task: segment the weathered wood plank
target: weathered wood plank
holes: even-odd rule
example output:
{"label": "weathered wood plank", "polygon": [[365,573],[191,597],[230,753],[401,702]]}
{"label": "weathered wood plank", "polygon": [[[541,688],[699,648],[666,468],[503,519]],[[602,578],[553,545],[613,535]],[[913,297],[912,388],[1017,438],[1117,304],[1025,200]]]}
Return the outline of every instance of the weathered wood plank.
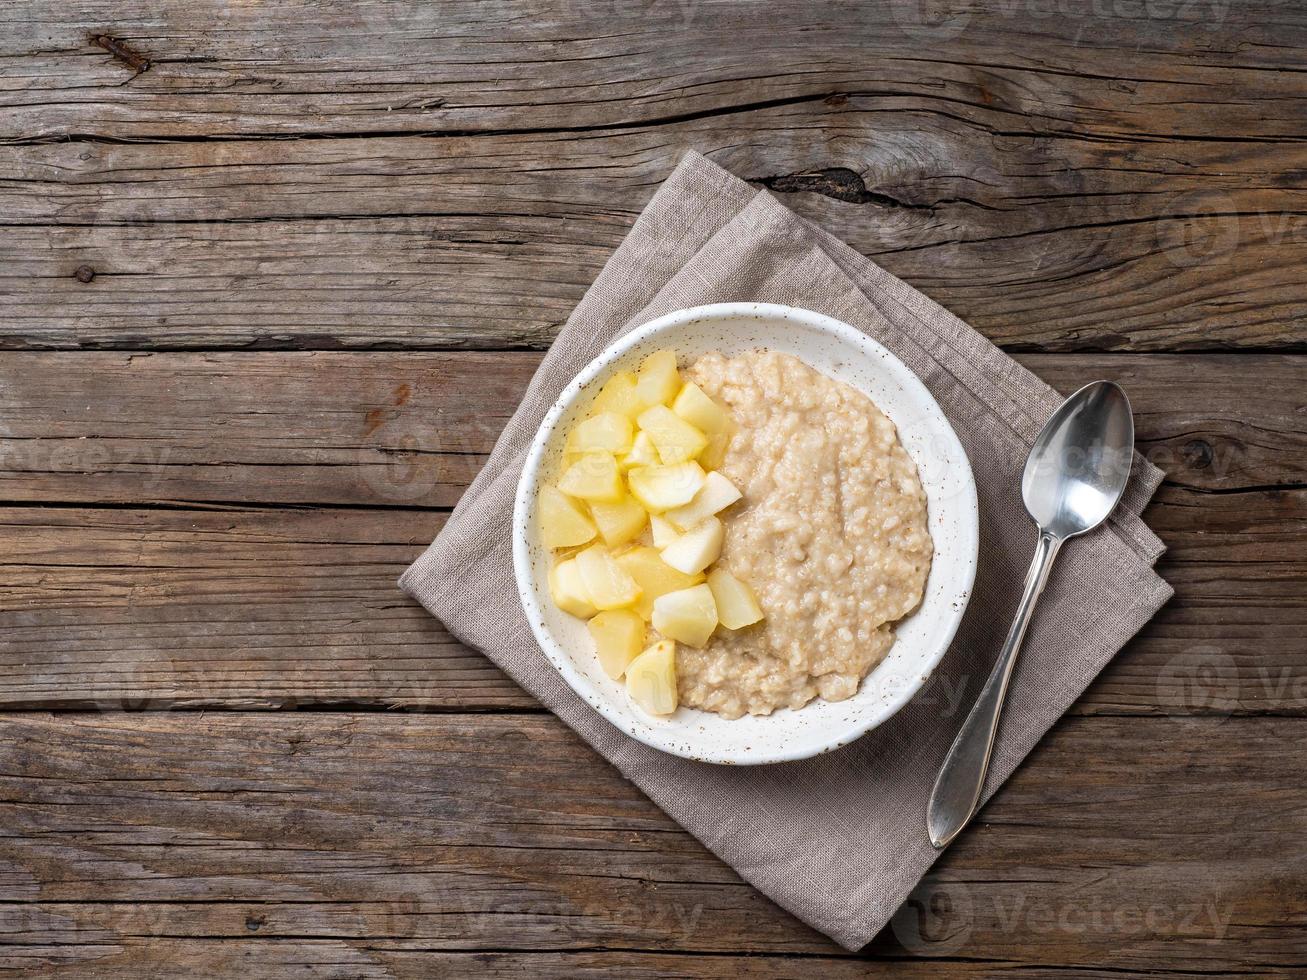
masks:
{"label": "weathered wood plank", "polygon": [[[7,306],[5,346],[246,347],[294,346],[545,347],[617,244],[627,226],[547,217],[484,216],[416,217],[158,225],[8,228],[0,248],[0,290]],[[74,273],[83,266],[95,271],[92,283],[78,282]]]}
{"label": "weathered wood plank", "polygon": [[[1076,225],[1180,221],[1205,214],[1204,198],[1252,218],[1278,204],[1288,213],[1279,224],[1268,215],[1261,238],[1275,235],[1302,245],[1302,212],[1307,191],[1292,181],[1268,179],[1272,169],[1300,170],[1307,151],[1300,142],[1132,141],[1109,135],[1087,140],[1064,134],[997,134],[968,117],[935,117],[914,105],[855,95],[842,102],[748,108],[726,122],[703,119],[598,133],[581,140],[554,133],[471,134],[280,140],[238,139],[212,142],[4,144],[0,156],[8,177],[0,193],[7,224],[37,226],[122,225],[470,215],[607,221],[621,232],[687,147],[700,147],[737,175],[784,193],[815,193],[849,224],[878,223],[851,243],[879,253],[973,238],[988,230],[994,240],[1076,230]],[[832,146],[818,161],[798,136],[819,129]],[[1191,264],[1203,251],[1182,238],[1159,242],[1182,251],[1175,264]],[[748,137],[775,140],[775,147],[734,142]],[[1037,268],[1046,283],[1054,255]]]}
{"label": "weathered wood plank", "polygon": [[[12,352],[0,357],[0,498],[12,501],[135,504],[211,501],[248,504],[287,504],[452,506],[483,463],[540,361],[536,353],[471,353],[153,354]],[[1028,355],[1018,359],[1064,392],[1102,376],[1123,383],[1133,399],[1141,451],[1164,469],[1173,484],[1204,493],[1307,483],[1307,439],[1302,420],[1307,408],[1307,359],[1294,356]]]}
{"label": "weathered wood plank", "polygon": [[[458,952],[400,950],[367,940],[293,939],[199,939],[152,935],[144,937],[124,936],[111,945],[89,944],[5,947],[0,963],[12,965],[23,977],[80,980],[110,976],[118,980],[156,980],[160,977],[195,975],[200,968],[209,976],[295,977],[310,980],[395,980],[401,978],[452,980],[515,980],[525,975],[535,980],[666,980],[671,976],[683,980],[794,980],[815,970],[830,980],[860,980],[871,977],[939,978],[941,965],[930,958],[906,959],[899,956],[851,959],[820,955],[753,954],[744,959],[726,955],[652,951]],[[949,976],[962,978],[1018,975],[1006,964],[984,961],[973,963],[948,961]],[[1022,967],[1019,974],[1022,980],[1065,979],[1065,969]],[[1107,970],[1079,970],[1076,975],[1088,978],[1116,978],[1120,973]],[[1169,977],[1205,980],[1211,973],[1168,970]]]}
{"label": "weathered wood plank", "polygon": [[[912,907],[859,958],[848,957],[762,898],[699,846],[551,717],[208,714],[113,715],[7,716],[0,727],[0,808],[7,830],[0,849],[8,900],[0,909],[6,943],[0,962],[12,969],[63,962],[82,971],[164,972],[180,953],[194,955],[191,972],[221,973],[248,941],[256,964],[276,941],[286,965],[302,962],[326,976],[382,975],[394,965],[417,971],[432,952],[592,950],[819,955],[822,970],[842,962],[889,971],[882,957],[946,955],[998,971],[1079,966],[1130,972],[1164,961],[1170,970],[1280,972],[1302,961],[1307,945],[1300,918],[1306,869],[1294,844],[1303,832],[1303,719],[1198,721],[1075,719],[1063,722],[929,878],[917,897],[935,911],[923,922]],[[762,976],[790,976],[803,964],[770,960]],[[691,976],[715,975],[702,961]]]}
{"label": "weathered wood plank", "polygon": [[[155,355],[14,353],[0,363],[2,493],[9,499],[93,505],[217,501],[212,510],[14,508],[4,513],[0,703],[16,706],[277,705],[344,701],[436,710],[526,708],[534,703],[483,659],[462,648],[394,588],[394,581],[443,520],[437,513],[265,509],[246,503],[448,506],[480,465],[539,359],[534,354],[361,354]],[[1307,700],[1301,662],[1303,491],[1302,362],[1298,357],[1022,356],[1028,365],[1067,391],[1099,375],[1121,380],[1134,396],[1142,448],[1169,471],[1172,483],[1148,516],[1172,549],[1163,569],[1180,594],[1079,705],[1080,712],[1302,712]],[[943,689],[928,693],[947,708],[958,694]],[[1243,487],[1287,487],[1284,491],[1235,493]]]}
{"label": "weathered wood plank", "polygon": [[[470,6],[331,0],[294,8],[203,2],[126,7],[108,0],[16,10],[2,21],[3,52],[11,68],[0,80],[1,136],[11,139],[53,139],[85,134],[126,139],[414,132],[617,128],[703,114],[725,114],[740,106],[862,92],[923,102],[942,112],[986,111],[1000,128],[1097,129],[1136,137],[1299,138],[1304,82],[1289,69],[1303,66],[1307,20],[1296,6],[1282,3],[1056,4],[1037,8],[1019,2],[934,8],[910,2],[866,5],[815,5],[779,0],[761,18],[749,3],[606,4],[485,2]],[[116,37],[129,54],[115,57],[92,39],[102,34]],[[143,74],[133,54],[151,62]]]}
{"label": "weathered wood plank", "polygon": [[[146,939],[124,938],[109,950],[40,946],[6,949],[6,960],[20,965],[24,977],[56,977],[60,980],[101,979],[109,969],[116,980],[156,980],[161,976],[189,975],[199,963],[213,975],[292,976],[309,980],[387,980],[437,977],[441,980],[514,980],[525,975],[536,980],[609,980],[616,975],[628,980],[739,980],[791,980],[814,973],[831,980],[860,980],[871,977],[938,978],[944,968],[937,960],[891,957],[850,960],[829,957],[756,954],[744,958],[714,954],[635,952],[608,950],[592,952],[488,952],[462,953],[401,951],[328,940],[262,940],[247,937],[240,942],[150,936]],[[957,978],[1019,976],[1024,980],[1066,980],[1065,968],[1017,968],[987,960],[974,963],[948,960],[947,976]],[[1080,967],[1075,972],[1076,977],[1111,980],[1120,976],[1118,971]],[[1206,980],[1210,972],[1168,971],[1166,975],[1181,980]],[[102,968],[94,954],[103,954],[107,962]],[[87,962],[69,966],[81,955]]]}
{"label": "weathered wood plank", "polygon": [[[554,215],[417,216],[389,218],[320,218],[241,223],[8,228],[0,245],[0,292],[7,306],[0,344],[8,347],[231,348],[435,347],[452,348],[544,347],[574,307],[634,218],[633,212],[614,219],[572,213],[562,204]],[[1302,304],[1293,270],[1304,262],[1304,226],[1297,217],[1272,211],[1238,218],[1213,216],[1226,204],[1179,200],[1176,213],[1155,221],[1058,229],[1008,241],[954,242],[890,253],[894,238],[930,219],[903,212],[833,201],[812,193],[783,194],[785,201],[834,229],[1005,346],[1047,350],[1284,347],[1301,345]],[[96,272],[91,284],[74,278],[82,267]],[[648,192],[628,203],[632,210],[644,204]],[[1051,282],[1030,271],[1043,268]]]}
{"label": "weathered wood plank", "polygon": [[[73,143],[0,147],[0,213],[18,227],[0,248],[3,293],[12,311],[0,331],[6,346],[501,346],[546,343],[684,149],[698,146],[740,175],[784,190],[786,201],[928,292],[1001,344],[1025,348],[1150,350],[1302,346],[1307,340],[1299,277],[1284,274],[1307,258],[1307,199],[1296,186],[1266,176],[1307,169],[1300,143],[1167,144],[992,135],[959,121],[884,110],[875,101],[852,99],[840,107],[783,106],[745,112],[726,125],[710,119],[566,140],[543,134],[110,145]],[[800,178],[814,169],[843,168],[840,180]],[[812,129],[826,133],[829,149],[813,150]],[[98,273],[90,284],[72,277],[84,265]]]}
{"label": "weathered wood plank", "polygon": [[197,501],[249,503],[452,506],[483,463],[540,361],[536,354],[163,354],[34,354],[14,352],[0,357],[0,496],[12,501],[87,501],[140,504]]}
{"label": "weathered wood plank", "polygon": [[[23,507],[0,510],[0,703],[12,707],[168,708],[173,706],[260,707],[348,702],[422,710],[532,708],[535,704],[483,658],[461,647],[395,587],[395,579],[441,525],[444,515],[405,511],[239,508],[144,510]],[[1307,681],[1300,641],[1307,626],[1302,554],[1307,496],[1303,491],[1207,495],[1167,487],[1149,515],[1172,549],[1160,568],[1178,595],[1111,666],[1074,709],[1083,714],[1300,714],[1307,710]],[[922,694],[944,712],[956,712],[961,691],[937,683]]]}
{"label": "weathered wood plank", "polygon": [[535,704],[486,660],[458,645],[427,613],[397,590],[396,578],[439,528],[444,517],[406,512],[245,510],[237,508],[207,511],[11,510],[3,517],[4,631],[0,639],[5,687],[53,704],[133,709],[203,704],[272,707],[345,701],[440,709],[463,706],[532,708]]}

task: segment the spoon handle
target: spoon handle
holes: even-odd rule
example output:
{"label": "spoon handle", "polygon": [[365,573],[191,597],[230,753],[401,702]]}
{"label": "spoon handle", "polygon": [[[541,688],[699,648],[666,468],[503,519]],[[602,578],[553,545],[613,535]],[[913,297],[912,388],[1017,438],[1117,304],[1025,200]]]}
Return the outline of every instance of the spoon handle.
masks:
{"label": "spoon handle", "polygon": [[927,826],[932,844],[938,849],[947,846],[969,821],[978,804],[987,772],[1005,695],[1017,655],[1036,605],[1064,539],[1041,530],[1035,554],[1026,578],[1024,591],[1013,622],[993,670],[953,743],[934,786],[928,809]]}

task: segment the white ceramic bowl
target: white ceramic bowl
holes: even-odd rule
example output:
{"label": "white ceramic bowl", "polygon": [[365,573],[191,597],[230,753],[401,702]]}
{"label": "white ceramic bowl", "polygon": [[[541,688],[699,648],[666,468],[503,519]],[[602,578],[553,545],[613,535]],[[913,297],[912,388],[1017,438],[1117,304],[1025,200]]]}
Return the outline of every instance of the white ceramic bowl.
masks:
{"label": "white ceramic bowl", "polygon": [[[810,311],[770,304],[716,304],[680,311],[657,318],[619,339],[569,384],[546,417],[530,449],[515,497],[513,553],[516,579],[527,618],[544,653],[573,689],[614,725],[648,745],[679,756],[720,764],[763,764],[806,758],[847,744],[888,719],[922,687],[949,646],[966,607],[973,583],[978,552],[978,516],[974,482],[965,452],[941,410],[921,381],[886,349],[847,324]],[[617,370],[635,368],[646,355],[661,348],[674,348],[682,365],[711,350],[732,354],[761,348],[790,353],[817,369],[866,393],[898,427],[900,440],[917,465],[926,495],[935,555],[920,608],[897,625],[897,638],[885,660],[870,672],[856,695],[841,702],[813,701],[801,709],[733,720],[681,706],[671,718],[650,717],[629,701],[623,686],[607,677],[600,666],[584,622],[558,610],[548,593],[549,551],[540,543],[536,507],[539,487],[559,476],[563,435],[585,412],[594,393]]]}

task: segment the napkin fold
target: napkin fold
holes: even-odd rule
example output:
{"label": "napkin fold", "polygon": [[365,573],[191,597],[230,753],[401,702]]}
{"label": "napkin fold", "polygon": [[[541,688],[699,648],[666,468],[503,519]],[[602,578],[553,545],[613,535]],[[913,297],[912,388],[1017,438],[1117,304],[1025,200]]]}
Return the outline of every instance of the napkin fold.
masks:
{"label": "napkin fold", "polygon": [[[945,309],[776,201],[692,151],[659,189],[564,326],[481,473],[475,478],[438,538],[401,578],[401,587],[437,616],[460,641],[481,651],[593,746],[667,813],[772,900],[849,949],[859,949],[883,927],[937,857],[925,834],[925,809],[936,774],[963,718],[992,666],[1015,609],[1036,536],[1019,494],[1020,474],[1033,439],[1062,397]],[[927,688],[892,719],[845,749],[808,760],[764,767],[726,767],[680,759],[644,746],[608,723],[570,689],[539,651],[520,606],[512,568],[510,528],[514,493],[527,448],[544,415],[569,381],[613,339],[661,314],[689,306],[728,301],[781,303],[825,313],[862,330],[893,352],[924,381],[955,428],[973,467],[979,499],[981,542],[977,583],[956,639]],[[1108,524],[1065,547],[1029,632],[1010,690],[983,798],[988,799],[1117,651],[1172,594],[1152,566],[1164,548],[1140,517],[1163,473],[1137,455],[1126,496]]]}

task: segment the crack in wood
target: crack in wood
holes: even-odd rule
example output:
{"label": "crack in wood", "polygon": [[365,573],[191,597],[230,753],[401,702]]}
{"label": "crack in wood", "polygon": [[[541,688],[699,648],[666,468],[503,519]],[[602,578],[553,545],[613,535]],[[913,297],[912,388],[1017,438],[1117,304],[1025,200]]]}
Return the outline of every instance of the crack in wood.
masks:
{"label": "crack in wood", "polygon": [[334,140],[403,138],[459,138],[601,133],[667,126],[765,110],[814,103],[822,103],[842,93],[821,92],[810,94],[739,103],[640,119],[620,119],[612,122],[554,126],[528,126],[497,128],[399,129],[328,132],[324,131],[283,133],[253,132],[218,135],[145,136],[126,138],[93,133],[59,133],[5,140],[4,145],[17,146],[83,142],[110,145],[153,143],[228,143],[247,140],[261,141]]}
{"label": "crack in wood", "polygon": [[759,184],[769,190],[779,193],[814,193],[847,203],[880,205],[884,207],[916,209],[930,211],[934,210],[934,205],[916,204],[898,199],[890,195],[868,189],[863,178],[852,170],[842,167],[833,167],[802,172],[763,177],[750,178],[749,182]]}
{"label": "crack in wood", "polygon": [[933,213],[942,205],[963,204],[992,211],[1002,210],[965,197],[942,198],[932,202],[920,203],[902,199],[881,191],[873,191],[867,187],[864,178],[852,170],[844,167],[831,167],[786,174],[748,179],[750,183],[756,184],[776,193],[814,193],[847,203],[874,205]]}

